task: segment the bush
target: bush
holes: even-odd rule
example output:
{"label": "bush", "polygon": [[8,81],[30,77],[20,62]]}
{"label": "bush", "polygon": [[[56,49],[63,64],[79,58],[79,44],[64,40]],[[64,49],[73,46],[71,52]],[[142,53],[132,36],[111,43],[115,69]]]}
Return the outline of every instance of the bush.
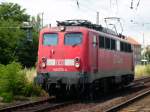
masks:
{"label": "bush", "polygon": [[3,101],[2,99],[3,102],[7,102],[7,103],[12,101],[13,99],[13,94],[11,93],[1,93],[1,95],[0,96],[3,97]]}
{"label": "bush", "polygon": [[150,76],[150,65],[147,65],[146,68],[147,75],[148,73]]}
{"label": "bush", "polygon": [[30,84],[31,81],[31,84],[34,80],[35,75],[36,77],[36,70],[33,66],[32,68],[26,68],[22,71],[25,72],[27,80]]}
{"label": "bush", "polygon": [[136,77],[148,76],[149,75],[150,77],[150,65],[137,65],[135,68],[135,73]]}
{"label": "bush", "polygon": [[0,65],[0,92],[8,92],[14,94],[20,94],[21,92],[20,90],[24,87],[27,81],[25,75],[25,73],[21,72],[20,72],[22,67],[21,66],[19,63],[12,62],[14,63],[9,64],[5,66],[6,65]]}
{"label": "bush", "polygon": [[33,96],[39,96],[41,92],[41,88],[36,85],[35,85],[31,82],[27,80],[26,73],[23,69],[22,71],[22,67],[19,63],[13,62],[13,63],[6,65],[0,65],[0,96],[3,97],[4,100],[2,101],[8,102],[13,100],[13,96],[16,95]]}
{"label": "bush", "polygon": [[23,88],[23,92],[24,96],[40,96],[41,95],[41,91],[42,91],[41,87],[38,86],[33,84],[34,83],[29,82],[31,83],[29,83]]}

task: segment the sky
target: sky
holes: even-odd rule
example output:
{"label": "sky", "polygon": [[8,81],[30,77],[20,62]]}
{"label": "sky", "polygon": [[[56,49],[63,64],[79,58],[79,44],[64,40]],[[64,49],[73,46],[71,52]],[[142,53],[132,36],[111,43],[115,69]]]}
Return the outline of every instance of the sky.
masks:
{"label": "sky", "polygon": [[[44,25],[49,24],[50,24],[55,27],[57,19],[59,21],[73,19],[85,19],[90,21],[94,23],[96,23],[96,13],[99,12],[99,23],[106,27],[112,28],[113,27],[108,24],[115,24],[116,28],[117,28],[117,32],[122,32],[122,34],[133,37],[136,40],[143,45],[144,42],[144,45],[150,45],[150,16],[149,12],[150,10],[149,6],[150,6],[150,0],[0,0],[0,4],[2,2],[10,2],[17,3],[23,7],[21,8],[25,8],[27,13],[33,16],[35,16],[38,14],[42,15],[43,12],[44,14],[43,19]],[[109,17],[115,17],[120,18],[120,22],[115,19],[107,19],[107,26],[105,20],[104,22],[104,18],[108,18]],[[132,7],[133,7],[131,10],[131,2],[133,1]],[[77,2],[78,1],[79,5],[79,7],[78,8]],[[121,30],[121,25],[122,27],[123,30]],[[138,4],[139,1],[139,6]]]}

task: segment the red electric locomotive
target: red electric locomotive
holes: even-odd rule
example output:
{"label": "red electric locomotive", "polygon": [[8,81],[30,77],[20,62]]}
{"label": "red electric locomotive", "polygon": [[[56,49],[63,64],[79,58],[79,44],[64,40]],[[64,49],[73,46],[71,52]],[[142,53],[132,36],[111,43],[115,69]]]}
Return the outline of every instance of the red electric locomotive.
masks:
{"label": "red electric locomotive", "polygon": [[51,95],[61,96],[71,94],[78,94],[82,95],[89,94],[95,94],[96,91],[103,92],[113,85],[126,85],[134,80],[134,74],[133,55],[132,51],[131,44],[127,42],[127,41],[123,35],[118,35],[110,29],[105,28],[100,25],[95,25],[88,21],[84,20],[68,20],[63,22],[58,21],[58,26],[56,27],[44,28],[40,31],[39,40],[38,58],[36,82],[41,85]]}

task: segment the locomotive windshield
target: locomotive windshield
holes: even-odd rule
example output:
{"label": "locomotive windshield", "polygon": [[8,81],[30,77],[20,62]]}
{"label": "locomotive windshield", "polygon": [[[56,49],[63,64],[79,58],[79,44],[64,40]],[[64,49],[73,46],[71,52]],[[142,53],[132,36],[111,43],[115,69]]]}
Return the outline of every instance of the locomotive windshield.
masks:
{"label": "locomotive windshield", "polygon": [[43,45],[47,46],[48,45],[57,45],[58,41],[58,34],[44,34],[43,39]]}
{"label": "locomotive windshield", "polygon": [[70,45],[74,46],[75,45],[79,45],[82,41],[82,33],[68,33],[65,35],[64,42],[65,45]]}

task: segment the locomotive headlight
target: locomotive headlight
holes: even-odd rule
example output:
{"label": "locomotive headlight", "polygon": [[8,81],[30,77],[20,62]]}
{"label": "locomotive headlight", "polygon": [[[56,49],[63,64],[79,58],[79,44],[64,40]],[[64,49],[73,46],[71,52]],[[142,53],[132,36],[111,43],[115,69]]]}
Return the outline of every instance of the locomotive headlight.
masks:
{"label": "locomotive headlight", "polygon": [[44,68],[46,67],[46,63],[44,62],[43,61],[41,65],[43,69]]}
{"label": "locomotive headlight", "polygon": [[78,57],[77,56],[74,60],[76,61],[74,62],[80,62],[80,58]]}
{"label": "locomotive headlight", "polygon": [[78,68],[80,67],[80,63],[75,63],[75,67]]}
{"label": "locomotive headlight", "polygon": [[80,59],[81,58],[77,57],[74,59],[75,63],[75,67],[78,68],[80,67]]}
{"label": "locomotive headlight", "polygon": [[60,26],[59,30],[60,28],[60,31],[65,31],[65,26]]}

